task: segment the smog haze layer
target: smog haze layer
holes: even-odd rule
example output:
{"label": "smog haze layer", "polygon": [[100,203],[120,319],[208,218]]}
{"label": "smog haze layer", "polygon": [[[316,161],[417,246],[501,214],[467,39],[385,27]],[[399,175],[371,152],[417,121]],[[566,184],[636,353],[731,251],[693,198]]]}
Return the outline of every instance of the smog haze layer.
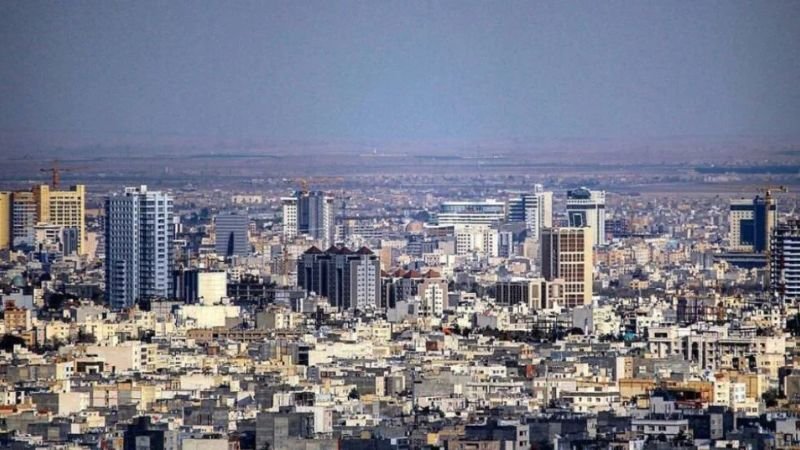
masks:
{"label": "smog haze layer", "polygon": [[122,182],[157,173],[195,177],[221,176],[274,177],[291,174],[435,173],[569,173],[597,170],[635,171],[641,165],[669,172],[722,166],[767,173],[797,174],[800,109],[799,2],[476,2],[472,1],[352,2],[137,2],[133,3],[9,1],[0,5],[0,32],[4,51],[0,53],[0,152],[6,159],[0,177],[13,183],[41,179],[39,169],[54,159]]}

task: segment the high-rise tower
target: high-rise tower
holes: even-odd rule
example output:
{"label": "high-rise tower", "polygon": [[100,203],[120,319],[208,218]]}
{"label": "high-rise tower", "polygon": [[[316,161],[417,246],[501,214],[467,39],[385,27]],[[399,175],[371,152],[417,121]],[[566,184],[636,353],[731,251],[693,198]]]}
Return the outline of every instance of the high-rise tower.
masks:
{"label": "high-rise tower", "polygon": [[169,297],[172,291],[172,281],[171,272],[173,264],[172,231],[172,215],[173,201],[170,195],[157,191],[149,191],[145,185],[138,188],[131,187],[125,188],[124,192],[107,197],[105,206],[106,276],[106,288],[108,301],[113,308],[131,307],[138,299]]}
{"label": "high-rise tower", "polygon": [[[81,185],[72,186],[69,190],[51,190],[49,185],[39,185],[30,190],[5,193],[0,193],[0,249],[15,246],[33,245],[35,236],[34,227],[41,224],[53,225],[67,229],[73,229],[78,236],[76,249],[79,254],[83,254],[85,250],[85,186]],[[3,236],[8,236],[7,242]]]}
{"label": "high-rise tower", "polygon": [[284,236],[289,239],[293,238],[298,235],[305,235],[320,242],[322,246],[327,247],[333,244],[335,227],[334,208],[334,197],[320,191],[296,191],[293,196],[282,198]]}
{"label": "high-rise tower", "polygon": [[539,240],[542,228],[552,227],[552,192],[545,192],[540,184],[536,184],[533,193],[523,193],[518,196],[509,199],[507,205],[507,220],[510,222],[524,222],[528,233],[528,237]]}
{"label": "high-rise tower", "polygon": [[587,227],[591,229],[592,244],[597,246],[606,244],[605,233],[605,223],[606,219],[605,206],[605,199],[606,195],[605,191],[595,191],[582,187],[580,188],[567,191],[566,208],[570,227]]}
{"label": "high-rise tower", "polygon": [[771,236],[770,259],[770,283],[771,291],[778,297],[784,300],[796,301],[800,299],[800,220],[794,220],[775,227]]}
{"label": "high-rise tower", "polygon": [[12,233],[11,222],[12,192],[0,192],[0,250],[11,248],[11,234]]}
{"label": "high-rise tower", "polygon": [[365,247],[353,251],[344,246],[336,247],[332,246],[324,252],[315,247],[311,247],[298,259],[297,266],[298,285],[308,292],[314,292],[319,295],[327,297],[331,305],[337,307],[341,310],[356,310],[363,311],[376,309],[379,305],[380,297],[380,262],[377,255]]}
{"label": "high-rise tower", "polygon": [[585,227],[581,228],[547,228],[543,230],[541,242],[542,276],[546,281],[564,280],[564,306],[568,308],[590,304],[592,299],[593,261],[593,251],[591,239],[591,228]]}
{"label": "high-rise tower", "polygon": [[774,198],[767,199],[759,195],[752,199],[733,199],[730,203],[729,222],[730,226],[729,235],[730,245],[729,250],[735,252],[748,252],[763,253],[769,249],[771,235],[777,221],[777,204]]}
{"label": "high-rise tower", "polygon": [[217,215],[215,219],[215,248],[217,255],[226,257],[235,256],[245,256],[249,254],[250,248],[248,236],[249,220],[246,214],[229,213]]}

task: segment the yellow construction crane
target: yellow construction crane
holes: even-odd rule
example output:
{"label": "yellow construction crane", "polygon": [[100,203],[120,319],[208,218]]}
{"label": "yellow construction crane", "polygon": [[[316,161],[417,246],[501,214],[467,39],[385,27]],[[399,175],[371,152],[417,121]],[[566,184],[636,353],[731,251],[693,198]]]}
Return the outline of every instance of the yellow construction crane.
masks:
{"label": "yellow construction crane", "polygon": [[299,184],[300,192],[304,193],[308,193],[312,184],[312,183],[318,185],[322,183],[340,183],[344,181],[344,178],[340,177],[314,177],[310,178],[294,178],[284,179],[284,182],[293,184],[295,183]]}
{"label": "yellow construction crane", "polygon": [[783,193],[788,193],[788,188],[783,185],[771,185],[769,186],[765,186],[758,189],[765,194],[765,200],[769,203],[772,198],[772,193],[776,191]]}

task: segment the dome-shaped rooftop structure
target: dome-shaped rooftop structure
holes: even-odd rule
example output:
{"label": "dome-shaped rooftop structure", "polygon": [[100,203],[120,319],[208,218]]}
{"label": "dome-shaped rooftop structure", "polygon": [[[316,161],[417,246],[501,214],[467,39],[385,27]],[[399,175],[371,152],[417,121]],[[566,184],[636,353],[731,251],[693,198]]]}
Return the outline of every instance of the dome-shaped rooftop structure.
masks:
{"label": "dome-shaped rooftop structure", "polygon": [[22,275],[17,275],[12,279],[11,284],[12,286],[17,287],[25,287],[27,286],[27,282],[25,279]]}

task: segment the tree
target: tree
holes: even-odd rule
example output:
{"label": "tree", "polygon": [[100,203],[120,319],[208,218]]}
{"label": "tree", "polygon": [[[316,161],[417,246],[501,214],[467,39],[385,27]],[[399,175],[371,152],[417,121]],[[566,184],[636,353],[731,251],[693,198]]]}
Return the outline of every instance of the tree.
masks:
{"label": "tree", "polygon": [[778,401],[779,395],[777,389],[769,389],[762,394],[762,399],[767,407],[774,407],[778,406]]}
{"label": "tree", "polygon": [[677,435],[673,438],[673,443],[676,444],[684,444],[689,442],[689,438],[688,437],[683,429],[681,429]]}
{"label": "tree", "polygon": [[360,395],[357,389],[355,388],[353,388],[348,395],[348,399],[352,400],[356,400],[360,399]]}
{"label": "tree", "polygon": [[96,336],[90,333],[87,333],[82,330],[79,330],[77,338],[77,343],[89,344],[93,344],[97,342]]}
{"label": "tree", "polygon": [[20,345],[25,346],[25,340],[21,337],[9,334],[4,334],[0,340],[0,349],[8,352],[12,352],[15,345]]}
{"label": "tree", "polygon": [[790,331],[793,336],[797,336],[800,335],[800,313],[797,314],[787,320],[787,330]]}

